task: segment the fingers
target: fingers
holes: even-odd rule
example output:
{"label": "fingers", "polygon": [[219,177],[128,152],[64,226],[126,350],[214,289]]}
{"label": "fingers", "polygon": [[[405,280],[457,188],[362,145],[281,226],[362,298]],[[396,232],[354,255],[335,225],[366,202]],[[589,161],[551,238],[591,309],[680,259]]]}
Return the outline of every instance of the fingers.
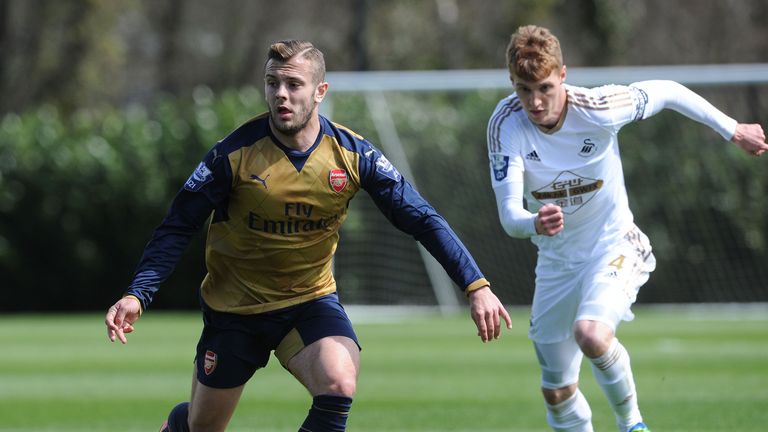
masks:
{"label": "fingers", "polygon": [[512,320],[505,308],[501,307],[501,314],[505,321],[507,329],[511,329],[512,327]]}
{"label": "fingers", "polygon": [[766,138],[765,133],[760,124],[738,124],[732,141],[745,152],[749,155],[759,157],[764,153],[768,152],[768,144],[766,144]]}
{"label": "fingers", "polygon": [[114,322],[118,327],[116,331],[117,337],[123,345],[127,343],[127,339],[125,335],[125,331],[126,327],[132,327],[130,324],[125,322],[125,319],[127,311],[124,307],[119,307],[117,315]]}
{"label": "fingers", "polygon": [[481,339],[484,344],[489,340],[488,329],[486,322],[485,316],[481,315],[474,320],[477,326],[478,331],[478,335]]}
{"label": "fingers", "polygon": [[107,331],[108,337],[111,342],[115,342],[116,334],[118,327],[115,323],[117,313],[117,309],[116,305],[112,305],[114,306],[110,307],[105,318],[105,323],[107,327]]}
{"label": "fingers", "polygon": [[477,334],[484,343],[499,338],[501,334],[501,323],[502,317],[506,323],[507,328],[511,328],[511,318],[497,297],[492,292],[488,286],[487,286],[470,293],[469,297],[470,301],[471,316],[477,327]]}
{"label": "fingers", "polygon": [[124,333],[131,333],[134,329],[131,323],[126,322],[126,315],[128,311],[118,302],[109,309],[105,318],[105,323],[107,327],[107,331],[108,337],[111,342],[115,342],[118,338],[122,344],[127,344],[127,339]]}
{"label": "fingers", "polygon": [[504,320],[508,329],[510,329],[513,324],[509,315],[503,307],[499,306],[497,309],[489,310],[473,314],[473,319],[476,324],[478,332],[477,333],[483,343],[485,343],[497,339],[501,336],[501,320]]}

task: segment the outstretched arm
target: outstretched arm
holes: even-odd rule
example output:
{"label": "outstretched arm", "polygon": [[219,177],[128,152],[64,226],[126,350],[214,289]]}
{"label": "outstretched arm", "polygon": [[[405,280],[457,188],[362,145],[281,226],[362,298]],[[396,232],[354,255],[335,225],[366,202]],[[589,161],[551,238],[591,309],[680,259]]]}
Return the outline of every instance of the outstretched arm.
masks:
{"label": "outstretched arm", "polygon": [[706,100],[686,87],[673,81],[659,80],[651,80],[631,84],[631,86],[641,90],[647,95],[647,104],[642,118],[647,118],[659,112],[663,109],[672,109],[694,120],[709,126],[720,134],[723,138],[732,142],[749,155],[759,156],[768,151],[768,145],[765,141],[765,134],[761,124],[752,124],[740,123],[723,113]]}
{"label": "outstretched arm", "polygon": [[362,184],[380,210],[395,227],[404,232],[411,235],[424,246],[441,265],[456,285],[466,292],[471,304],[472,316],[478,329],[478,335],[484,343],[496,338],[500,335],[500,315],[510,327],[511,321],[508,314],[498,299],[492,292],[489,285],[470,253],[446,221],[400,174],[383,155],[372,147],[363,153],[366,157],[360,159]]}
{"label": "outstretched arm", "polygon": [[667,80],[651,80],[633,83],[629,86],[639,89],[647,96],[646,103],[642,117],[644,119],[654,115],[665,109],[670,109],[678,112],[691,119],[706,125],[720,134],[724,139],[729,140],[733,137],[738,123],[715,107],[701,96],[679,83]]}

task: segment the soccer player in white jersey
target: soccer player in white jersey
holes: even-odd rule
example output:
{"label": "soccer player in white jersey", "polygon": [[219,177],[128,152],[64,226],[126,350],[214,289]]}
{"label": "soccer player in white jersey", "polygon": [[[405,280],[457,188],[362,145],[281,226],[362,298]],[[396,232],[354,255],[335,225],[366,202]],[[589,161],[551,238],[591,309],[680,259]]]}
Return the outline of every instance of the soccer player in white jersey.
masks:
{"label": "soccer player in white jersey", "polygon": [[640,413],[629,356],[615,334],[619,322],[634,318],[630,309],[640,288],[656,265],[648,239],[635,224],[626,193],[617,137],[621,126],[652,116],[666,107],[706,125],[750,155],[759,156],[768,150],[761,125],[738,123],[687,88],[673,81],[642,81],[627,86],[609,85],[591,89],[568,86],[559,41],[547,28],[524,25],[512,35],[507,51],[507,63],[515,92],[499,102],[488,124],[488,147],[492,180],[502,226],[509,236],[531,239],[538,249],[535,289],[529,331],[541,368],[541,382],[549,426],[556,431],[592,431],[590,406],[578,388],[579,373],[583,355],[590,359],[594,375],[614,411],[619,431],[649,431]]}

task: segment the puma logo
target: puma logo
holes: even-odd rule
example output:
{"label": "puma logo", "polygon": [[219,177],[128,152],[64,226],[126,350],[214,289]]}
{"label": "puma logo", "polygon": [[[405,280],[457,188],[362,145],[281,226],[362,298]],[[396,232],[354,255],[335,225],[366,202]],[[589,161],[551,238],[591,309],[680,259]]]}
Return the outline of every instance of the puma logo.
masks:
{"label": "puma logo", "polygon": [[270,175],[269,173],[264,179],[263,179],[256,175],[251,174],[250,177],[253,180],[255,180],[259,182],[267,189],[267,185],[266,181]]}

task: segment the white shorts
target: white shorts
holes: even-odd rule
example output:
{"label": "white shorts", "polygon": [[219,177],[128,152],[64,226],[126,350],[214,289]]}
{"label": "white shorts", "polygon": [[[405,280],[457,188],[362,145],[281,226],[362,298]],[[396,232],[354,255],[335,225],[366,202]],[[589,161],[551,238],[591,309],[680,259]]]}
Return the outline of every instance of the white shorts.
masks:
{"label": "white shorts", "polygon": [[615,331],[621,320],[629,321],[635,318],[630,309],[635,300],[640,287],[647,281],[656,264],[648,238],[635,226],[619,241],[605,249],[605,253],[588,262],[576,264],[539,259],[536,270],[536,286],[533,300],[529,336],[534,342],[541,344],[555,343],[573,337],[573,324],[579,320],[592,320],[604,323]]}

